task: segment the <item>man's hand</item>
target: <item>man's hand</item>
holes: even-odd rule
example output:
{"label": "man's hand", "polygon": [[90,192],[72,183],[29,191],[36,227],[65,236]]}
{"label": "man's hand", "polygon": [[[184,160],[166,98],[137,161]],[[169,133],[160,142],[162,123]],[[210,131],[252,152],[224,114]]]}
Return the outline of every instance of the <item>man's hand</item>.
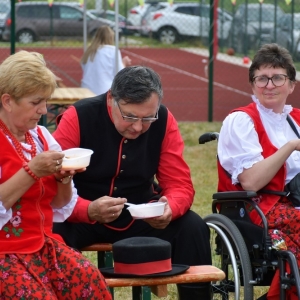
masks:
{"label": "man's hand", "polygon": [[162,229],[166,228],[171,221],[172,219],[172,211],[168,203],[168,199],[164,196],[162,196],[159,200],[159,202],[166,202],[165,208],[164,209],[164,213],[162,216],[144,219],[144,221],[154,228],[158,229]]}
{"label": "man's hand", "polygon": [[121,213],[125,203],[127,202],[127,198],[113,198],[108,196],[104,196],[102,197],[97,199],[91,202],[88,207],[88,215],[90,219],[90,220],[99,222],[100,223],[108,223],[113,221],[118,218],[118,217]]}

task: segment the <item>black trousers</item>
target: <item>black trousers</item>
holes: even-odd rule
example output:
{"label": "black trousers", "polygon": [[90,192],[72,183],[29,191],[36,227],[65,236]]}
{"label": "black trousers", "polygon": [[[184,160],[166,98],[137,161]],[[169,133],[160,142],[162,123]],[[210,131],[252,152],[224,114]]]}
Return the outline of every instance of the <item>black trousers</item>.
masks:
{"label": "black trousers", "polygon": [[143,236],[156,237],[170,242],[172,246],[172,263],[176,264],[195,265],[211,265],[211,253],[209,239],[209,228],[199,215],[192,211],[188,211],[185,215],[173,221],[164,229],[154,229],[147,223],[142,220],[137,220],[127,229],[123,231],[112,230],[101,224],[72,223],[68,222],[54,224],[53,232],[60,234],[68,245],[74,248],[79,249],[95,243],[113,243],[122,239],[137,236]]}

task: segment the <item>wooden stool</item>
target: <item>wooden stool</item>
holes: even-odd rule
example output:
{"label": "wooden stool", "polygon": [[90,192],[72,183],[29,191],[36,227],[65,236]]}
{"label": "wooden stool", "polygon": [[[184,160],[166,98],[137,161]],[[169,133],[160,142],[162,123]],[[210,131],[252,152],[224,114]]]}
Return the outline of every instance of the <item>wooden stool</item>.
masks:
{"label": "wooden stool", "polygon": [[[146,278],[138,277],[140,278],[109,278],[105,277],[108,286],[112,288],[117,287],[139,287],[139,294],[137,296],[137,288],[135,291],[135,295],[133,292],[133,298],[140,299],[139,296],[141,293],[141,287],[146,286],[151,286],[151,292],[153,293],[158,297],[165,297],[168,295],[167,288],[167,284],[183,284],[199,282],[206,282],[223,280],[225,277],[225,273],[221,270],[213,266],[207,265],[203,265],[201,266],[191,266],[187,271],[182,274],[171,276],[164,277]],[[147,300],[151,299],[151,293],[146,298],[143,292],[143,300]]]}

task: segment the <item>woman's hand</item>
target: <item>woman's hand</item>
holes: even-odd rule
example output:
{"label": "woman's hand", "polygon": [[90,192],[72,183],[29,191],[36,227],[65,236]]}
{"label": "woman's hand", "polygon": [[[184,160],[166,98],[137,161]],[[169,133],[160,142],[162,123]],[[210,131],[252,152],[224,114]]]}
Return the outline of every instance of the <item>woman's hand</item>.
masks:
{"label": "woman's hand", "polygon": [[42,177],[51,175],[60,171],[62,167],[62,160],[64,156],[64,153],[56,151],[44,151],[33,158],[28,164],[28,165],[31,170],[36,176],[40,178]]}
{"label": "woman's hand", "polygon": [[122,60],[124,67],[126,67],[130,66],[132,62],[130,58],[128,56],[125,56],[125,58],[124,56]]}
{"label": "woman's hand", "polygon": [[28,165],[30,169],[36,176],[40,178],[46,176],[48,176],[54,174],[57,180],[58,180],[64,177],[71,176],[75,175],[77,173],[82,172],[86,170],[86,168],[82,168],[77,170],[72,170],[68,171],[62,170],[62,162],[64,155],[64,153],[56,151],[45,151],[39,154],[31,160],[28,164]]}

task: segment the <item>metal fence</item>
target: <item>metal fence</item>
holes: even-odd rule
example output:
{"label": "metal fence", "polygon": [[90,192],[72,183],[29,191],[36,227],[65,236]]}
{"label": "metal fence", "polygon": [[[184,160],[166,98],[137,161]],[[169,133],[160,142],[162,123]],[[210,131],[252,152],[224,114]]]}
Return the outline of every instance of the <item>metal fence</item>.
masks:
{"label": "metal fence", "polygon": [[[251,91],[248,81],[248,68],[255,51],[264,43],[275,42],[287,48],[293,56],[296,66],[300,58],[300,0],[244,1],[236,0],[200,0],[193,3],[189,2],[165,1],[166,2],[123,0],[118,2],[118,30],[120,37],[118,44],[122,54],[130,56],[133,64],[147,65],[156,70],[161,76],[164,88],[164,102],[179,121],[221,121],[233,107],[249,103]],[[12,53],[21,49],[34,50],[43,54],[50,68],[61,78],[64,85],[72,87],[81,85],[82,71],[80,61],[84,51],[98,27],[105,24],[115,28],[114,6],[107,0],[89,0],[78,2],[38,2],[18,2],[13,5],[9,0],[0,0],[0,35],[3,39],[0,43],[0,61]],[[296,96],[291,95],[290,101],[296,105]]]}

